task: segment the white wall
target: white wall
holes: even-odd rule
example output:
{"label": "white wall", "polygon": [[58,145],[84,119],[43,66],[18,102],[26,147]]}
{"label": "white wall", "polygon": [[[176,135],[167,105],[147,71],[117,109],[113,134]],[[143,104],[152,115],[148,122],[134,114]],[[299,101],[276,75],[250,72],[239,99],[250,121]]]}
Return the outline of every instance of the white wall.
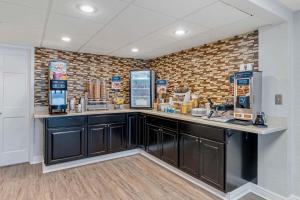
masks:
{"label": "white wall", "polygon": [[[289,37],[289,27],[287,22],[279,25],[264,27],[259,30],[259,68],[263,73],[263,110],[268,116],[289,117],[289,96],[290,92],[289,87],[290,65],[291,67],[289,52],[290,54]],[[258,150],[258,185],[264,188],[286,197],[290,196],[290,165],[289,165],[291,158],[289,145],[290,141],[290,131],[285,131],[287,132],[273,134],[259,137]],[[275,105],[275,94],[283,94],[283,105]]]}
{"label": "white wall", "polygon": [[[299,114],[300,112],[300,84],[299,80],[300,68],[300,10],[299,12],[295,14],[295,19],[294,17],[295,23],[295,52],[294,56],[295,60],[294,67],[294,77],[295,81],[294,92],[294,104],[293,106],[295,115]],[[300,197],[300,118],[295,116],[294,123],[294,151],[293,176],[294,194]]]}

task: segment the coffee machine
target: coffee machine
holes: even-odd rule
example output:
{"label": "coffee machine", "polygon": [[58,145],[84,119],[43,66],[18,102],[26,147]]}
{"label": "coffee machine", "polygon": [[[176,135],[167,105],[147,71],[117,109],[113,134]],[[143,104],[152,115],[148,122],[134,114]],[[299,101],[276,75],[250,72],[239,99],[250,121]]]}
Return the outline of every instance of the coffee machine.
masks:
{"label": "coffee machine", "polygon": [[244,71],[243,72],[239,72],[235,73],[234,78],[234,118],[240,120],[252,122],[255,120],[255,115],[256,117],[257,112],[261,112],[262,96],[262,72]]}
{"label": "coffee machine", "polygon": [[62,114],[67,112],[67,63],[63,61],[60,61],[54,60],[49,62],[49,113],[52,114],[62,113]]}

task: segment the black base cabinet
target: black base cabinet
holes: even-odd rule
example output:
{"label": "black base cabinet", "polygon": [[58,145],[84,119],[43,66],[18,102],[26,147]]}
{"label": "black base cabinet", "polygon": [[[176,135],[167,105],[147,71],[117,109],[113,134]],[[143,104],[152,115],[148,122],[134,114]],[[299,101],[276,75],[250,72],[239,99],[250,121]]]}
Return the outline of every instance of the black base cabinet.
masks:
{"label": "black base cabinet", "polygon": [[179,168],[191,175],[196,177],[214,187],[220,190],[225,191],[225,178],[224,174],[225,168],[225,145],[226,139],[225,134],[225,130],[218,128],[205,126],[191,123],[184,122],[180,124],[180,155]]}
{"label": "black base cabinet", "polygon": [[69,117],[60,119],[54,118],[50,118],[46,120],[45,152],[44,157],[46,165],[54,164],[80,159],[86,157],[86,134],[85,117]]}
{"label": "black base cabinet", "polygon": [[62,117],[56,117],[45,119],[45,151],[44,156],[46,165],[50,165],[79,159],[111,153],[139,147],[144,149],[149,153],[212,186],[224,192],[229,192],[250,181],[257,184],[257,145],[258,137],[256,134],[252,134],[194,123],[138,113],[120,114],[92,115],[86,116]]}
{"label": "black base cabinet", "polygon": [[127,146],[126,137],[127,132],[126,129],[127,127],[125,122],[121,123],[108,124],[108,152],[116,152],[126,150],[126,144]]}
{"label": "black base cabinet", "polygon": [[200,147],[199,142],[199,138],[188,134],[183,133],[179,133],[179,145],[180,149],[179,154],[179,168],[189,174],[193,176],[198,176],[199,174],[200,162],[199,149]]}
{"label": "black base cabinet", "polygon": [[99,125],[89,125],[88,128],[88,155],[91,156],[95,156],[105,154],[107,153],[107,125],[101,124]]}
{"label": "black base cabinet", "polygon": [[137,117],[137,139],[138,137],[137,143],[138,147],[139,147],[145,150],[146,146],[146,115],[142,114],[138,114]]}
{"label": "black base cabinet", "polygon": [[150,116],[148,117],[147,118],[146,130],[147,144],[147,149],[146,147],[147,152],[163,160],[168,163],[177,167],[178,167],[178,132],[177,130],[178,122],[174,120],[170,120],[168,119]]}
{"label": "black base cabinet", "polygon": [[161,136],[161,159],[175,166],[178,166],[178,135],[176,131],[169,130],[165,129],[162,129]]}
{"label": "black base cabinet", "polygon": [[222,143],[216,142],[202,138],[199,142],[200,142],[200,171],[199,175],[201,179],[202,180],[211,185],[219,189],[224,190],[225,190],[224,183],[225,185],[224,169],[225,165],[224,160],[225,153],[224,144]]}

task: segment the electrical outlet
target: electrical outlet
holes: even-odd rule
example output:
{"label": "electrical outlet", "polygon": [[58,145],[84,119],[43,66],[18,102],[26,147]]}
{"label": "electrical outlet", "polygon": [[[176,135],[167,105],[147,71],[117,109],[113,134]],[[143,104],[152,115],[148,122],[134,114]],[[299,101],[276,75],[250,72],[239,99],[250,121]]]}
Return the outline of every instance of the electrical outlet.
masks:
{"label": "electrical outlet", "polygon": [[275,94],[275,105],[282,105],[283,103],[283,98],[282,94]]}

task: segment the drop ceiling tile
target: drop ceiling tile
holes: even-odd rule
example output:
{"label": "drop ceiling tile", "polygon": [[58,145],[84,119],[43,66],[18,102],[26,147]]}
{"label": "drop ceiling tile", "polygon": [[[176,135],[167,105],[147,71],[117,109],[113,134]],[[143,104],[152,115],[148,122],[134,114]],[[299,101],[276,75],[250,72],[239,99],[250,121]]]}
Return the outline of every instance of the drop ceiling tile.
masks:
{"label": "drop ceiling tile", "polygon": [[218,28],[218,27],[233,23],[249,16],[249,15],[236,9],[221,2],[217,2],[191,15],[184,18],[186,20],[191,22],[196,23],[202,26],[210,28]]}
{"label": "drop ceiling tile", "polygon": [[211,33],[212,37],[214,37],[214,40],[218,40],[224,38],[226,38],[241,34],[256,30],[260,27],[270,25],[268,22],[258,18],[254,16],[249,16],[238,21],[230,24],[226,26],[218,27],[220,28],[216,29]]}
{"label": "drop ceiling tile", "polygon": [[136,5],[159,12],[168,16],[179,18],[180,18],[194,11],[216,2],[218,0],[137,0],[133,3]]}
{"label": "drop ceiling tile", "polygon": [[46,16],[45,12],[39,10],[21,6],[10,4],[0,2],[0,42],[3,43],[13,44],[20,45],[32,45],[37,46],[40,44],[41,40],[43,27]]}
{"label": "drop ceiling tile", "polygon": [[166,26],[174,21],[175,19],[164,16],[158,14],[145,9],[134,6],[131,6],[126,10],[106,27],[94,38],[86,45],[80,50],[87,52],[91,50],[99,49],[99,52],[108,51],[112,52],[117,50],[129,44],[139,40],[144,37],[156,31],[161,28]]}
{"label": "drop ceiling tile", "polygon": [[[80,19],[57,14],[50,14],[49,19],[43,43],[43,46],[46,47],[66,50],[77,51],[79,47],[85,43],[102,25],[95,23],[88,20]],[[71,38],[71,42],[63,42],[60,38],[64,36],[67,36]]]}
{"label": "drop ceiling tile", "polygon": [[[94,21],[98,23],[106,23],[116,15],[129,4],[126,2],[118,0],[53,0],[52,12],[53,12],[69,16],[76,18],[81,18],[90,20]],[[92,6],[96,8],[96,12],[88,14],[89,13],[84,13],[78,9],[78,6],[83,4],[87,4]]]}
{"label": "drop ceiling tile", "polygon": [[[147,53],[159,48],[161,48],[169,45],[175,42],[176,42],[176,40],[170,37],[167,37],[163,35],[157,34],[159,33],[155,33],[138,41],[131,44],[112,53],[111,54],[111,55],[123,57],[134,57],[143,58]],[[131,52],[132,47],[133,48],[138,48],[139,50],[139,52],[135,53]]]}
{"label": "drop ceiling tile", "polygon": [[267,22],[256,17],[248,17],[238,21],[226,26],[221,27],[217,29],[211,29],[200,33],[192,37],[186,38],[172,43],[166,46],[159,48],[153,50],[148,52],[144,56],[143,54],[144,58],[153,58],[158,57],[190,48],[199,46],[219,40],[231,37],[240,34],[249,32],[257,29],[262,26],[268,25]]}
{"label": "drop ceiling tile", "polygon": [[[206,31],[208,30],[208,28],[200,26],[200,25],[193,23],[187,22],[189,21],[180,20],[158,31],[157,34],[163,35],[163,36],[171,38],[177,40],[177,41],[180,40],[188,38],[193,37],[193,36]],[[185,35],[179,36],[175,35],[175,31],[178,29],[182,29],[187,31],[187,34]]]}
{"label": "drop ceiling tile", "polygon": [[0,2],[3,2],[11,4],[24,6],[38,9],[46,9],[48,8],[49,0],[0,0]]}

